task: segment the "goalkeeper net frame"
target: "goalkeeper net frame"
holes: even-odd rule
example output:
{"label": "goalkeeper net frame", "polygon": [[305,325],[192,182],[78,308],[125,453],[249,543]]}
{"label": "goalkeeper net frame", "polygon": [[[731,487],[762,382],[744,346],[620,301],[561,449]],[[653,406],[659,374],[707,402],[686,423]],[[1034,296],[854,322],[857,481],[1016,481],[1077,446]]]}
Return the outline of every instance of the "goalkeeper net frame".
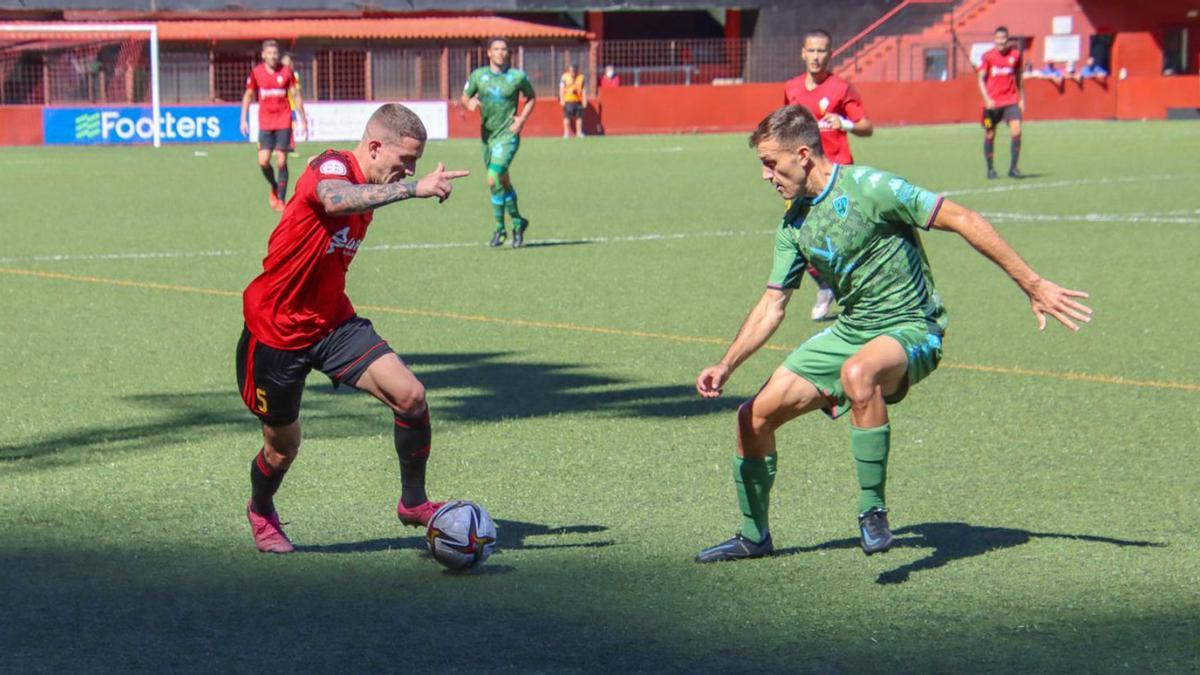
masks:
{"label": "goalkeeper net frame", "polygon": [[[121,103],[133,103],[137,67],[142,54],[140,39],[149,43],[149,100],[153,120],[152,141],[155,147],[161,147],[161,107],[158,26],[151,23],[7,23],[0,25],[0,83],[7,87],[15,68],[29,65],[21,60],[27,54],[40,53],[40,71],[34,74],[39,91],[29,93],[29,100],[15,102],[52,105],[56,98],[65,98],[67,102],[75,102],[71,95],[61,96],[62,81],[68,82],[67,88],[82,87],[89,95],[83,102],[96,103],[91,95],[94,89],[100,92],[101,103],[108,104],[118,103],[106,94],[116,87],[124,88],[127,94]],[[106,80],[98,55],[104,46],[119,45],[114,68],[117,72]],[[63,68],[53,69],[54,64],[61,64]],[[92,78],[97,74],[99,84]]]}

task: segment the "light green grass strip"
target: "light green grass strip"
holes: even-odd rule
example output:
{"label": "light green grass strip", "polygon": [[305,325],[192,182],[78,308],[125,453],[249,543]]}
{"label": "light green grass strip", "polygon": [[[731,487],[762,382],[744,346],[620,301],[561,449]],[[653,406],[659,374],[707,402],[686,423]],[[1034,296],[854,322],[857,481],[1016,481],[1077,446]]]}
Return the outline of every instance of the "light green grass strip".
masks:
{"label": "light green grass strip", "polygon": [[[381,313],[497,324],[530,328],[583,332],[679,342],[725,345],[729,341],[724,338],[691,336],[607,327],[467,314],[445,311],[363,304],[359,308]],[[1125,386],[1200,392],[1200,383],[1154,380],[1137,380],[1115,375],[1061,371],[1045,371],[1012,366],[996,366],[981,364],[944,363],[940,366],[945,368],[997,374],[1037,377]],[[241,297],[241,292],[234,291],[132,280],[127,280],[13,268],[0,268],[0,273],[5,274],[124,287],[181,292],[236,298]],[[789,346],[765,345],[764,349],[771,351],[790,351]]]}

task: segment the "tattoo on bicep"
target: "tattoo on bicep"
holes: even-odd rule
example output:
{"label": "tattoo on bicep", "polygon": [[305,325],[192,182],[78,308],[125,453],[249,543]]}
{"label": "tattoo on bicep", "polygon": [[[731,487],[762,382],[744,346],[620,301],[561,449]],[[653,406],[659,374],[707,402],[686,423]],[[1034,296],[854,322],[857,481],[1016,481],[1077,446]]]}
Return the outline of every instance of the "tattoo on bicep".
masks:
{"label": "tattoo on bicep", "polygon": [[358,213],[368,211],[394,202],[416,197],[416,182],[400,183],[391,183],[379,185],[355,185],[339,180],[326,180],[318,183],[317,196],[328,209],[343,213]]}

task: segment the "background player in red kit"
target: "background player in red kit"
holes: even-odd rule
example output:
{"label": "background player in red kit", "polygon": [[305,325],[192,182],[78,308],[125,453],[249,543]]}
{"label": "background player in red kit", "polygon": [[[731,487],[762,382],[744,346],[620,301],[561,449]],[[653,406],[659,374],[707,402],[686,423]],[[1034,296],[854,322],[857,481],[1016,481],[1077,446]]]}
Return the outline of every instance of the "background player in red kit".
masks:
{"label": "background player in red kit", "polygon": [[985,134],[984,151],[989,179],[998,178],[993,163],[996,128],[1003,120],[1008,122],[1011,138],[1011,158],[1008,176],[1021,179],[1018,163],[1021,146],[1021,122],[1025,106],[1025,100],[1022,77],[1023,65],[1021,52],[1011,43],[1008,28],[1001,26],[994,31],[994,48],[983,55],[978,69],[979,77],[978,82],[984,105],[982,122]]}
{"label": "background player in red kit", "polygon": [[431,433],[423,386],[366,319],[357,316],[345,292],[345,276],[371,222],[374,209],[403,199],[437,197],[442,202],[451,195],[451,180],[469,175],[468,171],[445,171],[442,165],[418,181],[401,182],[413,174],[425,147],[426,131],[418,115],[400,104],[385,104],[373,114],[357,147],[351,152],[328,150],[314,158],[300,177],[295,194],[269,240],[262,273],[243,292],[245,326],[236,351],[237,380],[245,404],[262,422],[264,445],[251,464],[252,497],[246,508],[256,546],[262,552],[289,553],[294,548],[282,530],[272,499],[301,445],[299,409],[306,376],[315,367],[337,384],[345,384],[370,393],[394,411],[394,445],[400,460],[402,491],[396,512],[403,524],[424,526],[441,504],[428,501],[424,484]]}
{"label": "background player in red kit", "polygon": [[[833,39],[825,30],[813,30],[804,35],[801,49],[806,73],[785,82],[784,105],[798,105],[807,108],[818,121],[821,132],[821,144],[826,157],[838,164],[853,164],[848,137],[850,133],[864,138],[873,135],[873,126],[868,118],[859,93],[849,82],[831,73],[829,69]],[[827,316],[834,297],[833,289],[809,267],[809,272],[820,287],[811,313],[812,319],[819,320]]]}
{"label": "background player in red kit", "polygon": [[[263,42],[261,57],[263,62],[253,68],[247,80],[241,113],[241,131],[244,136],[249,134],[248,113],[250,104],[257,93],[259,104],[258,164],[271,189],[269,203],[277,211],[283,210],[286,199],[288,176],[287,156],[292,144],[292,106],[294,102],[302,137],[305,132],[306,117],[297,81],[291,68],[281,64],[278,45],[273,39]],[[271,163],[272,155],[278,172],[277,178]]]}

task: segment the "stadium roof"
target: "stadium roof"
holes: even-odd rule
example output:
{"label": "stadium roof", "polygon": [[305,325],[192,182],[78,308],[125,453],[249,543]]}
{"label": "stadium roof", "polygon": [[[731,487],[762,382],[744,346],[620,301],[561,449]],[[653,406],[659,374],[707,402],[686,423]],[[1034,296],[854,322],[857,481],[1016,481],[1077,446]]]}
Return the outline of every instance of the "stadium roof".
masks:
{"label": "stadium roof", "polygon": [[[286,19],[163,21],[157,22],[160,41],[258,40],[267,39],[292,40],[303,38],[443,40],[458,39],[482,39],[498,35],[514,39],[586,39],[590,36],[586,31],[495,16],[437,16],[358,19]],[[58,36],[42,32],[25,34],[20,32],[3,35],[7,39],[37,39],[58,38],[78,40],[84,37],[77,33]]]}

